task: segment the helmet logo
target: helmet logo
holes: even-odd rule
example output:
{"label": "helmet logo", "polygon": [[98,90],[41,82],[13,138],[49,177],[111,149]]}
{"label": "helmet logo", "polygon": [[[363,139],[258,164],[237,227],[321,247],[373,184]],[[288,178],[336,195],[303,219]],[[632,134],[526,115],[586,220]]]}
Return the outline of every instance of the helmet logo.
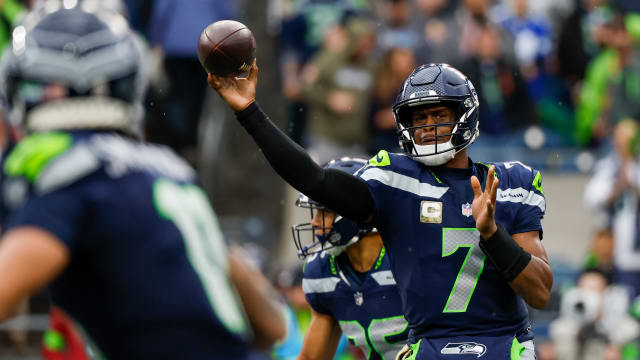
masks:
{"label": "helmet logo", "polygon": [[464,102],[464,106],[467,108],[469,108],[473,107],[474,103],[472,99],[470,98],[466,98]]}
{"label": "helmet logo", "polygon": [[463,134],[464,141],[465,140],[469,140],[471,138],[471,134],[470,130],[466,130]]}
{"label": "helmet logo", "polygon": [[409,98],[411,99],[416,98],[427,96],[436,96],[438,95],[436,91],[432,90],[428,90],[426,91],[419,91],[411,94]]}

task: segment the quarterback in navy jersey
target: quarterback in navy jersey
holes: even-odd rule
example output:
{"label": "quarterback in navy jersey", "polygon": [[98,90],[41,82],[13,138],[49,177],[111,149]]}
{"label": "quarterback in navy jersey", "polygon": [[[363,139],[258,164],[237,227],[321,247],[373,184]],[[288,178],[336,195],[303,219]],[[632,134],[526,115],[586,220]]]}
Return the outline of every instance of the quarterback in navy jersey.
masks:
{"label": "quarterback in navy jersey", "polygon": [[247,78],[221,78],[208,74],[209,83],[236,113],[238,120],[254,139],[273,168],[292,186],[316,201],[363,226],[375,226],[382,235],[410,329],[409,344],[397,357],[405,359],[454,359],[482,356],[486,359],[533,359],[535,355],[525,302],[535,308],[542,308],[549,299],[553,276],[542,241],[541,222],[546,206],[539,172],[520,163],[486,164],[471,161],[466,149],[478,137],[478,98],[474,87],[465,75],[447,64],[426,64],[415,69],[404,82],[393,107],[403,154],[391,155],[381,151],[357,176],[318,167],[305,151],[278,130],[255,102],[258,68],[255,62]]}
{"label": "quarterback in navy jersey", "polygon": [[2,201],[7,210],[0,242],[0,322],[8,318],[19,301],[48,284],[51,302],[71,316],[80,326],[96,358],[131,359],[246,359],[252,342],[267,348],[284,334],[284,323],[279,305],[269,296],[266,279],[257,277],[242,259],[229,253],[214,213],[204,193],[197,184],[195,171],[166,147],[144,143],[139,140],[141,98],[145,90],[142,51],[123,17],[101,6],[98,1],[47,2],[27,15],[22,25],[14,31],[13,47],[4,52],[0,72],[9,107],[29,134],[10,151],[3,165]]}
{"label": "quarterback in navy jersey", "polygon": [[[403,315],[400,299],[382,240],[377,231],[369,226],[361,227],[353,221],[339,215],[301,194],[296,203],[299,207],[309,208],[312,214],[312,222],[295,225],[293,229],[294,239],[300,256],[306,257],[302,286],[306,298],[312,309],[312,319],[299,358],[305,360],[333,358],[342,333],[357,347],[361,350],[367,359],[393,359],[406,342],[408,334],[408,324]],[[353,174],[368,162],[363,159],[345,157],[328,162],[324,167]]]}

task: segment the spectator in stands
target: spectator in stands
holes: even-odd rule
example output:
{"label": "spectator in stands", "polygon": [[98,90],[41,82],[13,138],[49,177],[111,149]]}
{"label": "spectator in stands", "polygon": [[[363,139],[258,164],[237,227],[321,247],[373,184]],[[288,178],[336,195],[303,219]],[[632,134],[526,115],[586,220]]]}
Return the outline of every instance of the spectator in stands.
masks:
{"label": "spectator in stands", "polygon": [[466,74],[476,87],[480,102],[480,116],[483,120],[480,125],[482,135],[500,136],[523,127],[533,121],[533,110],[518,69],[507,59],[503,51],[503,44],[497,28],[489,23],[486,23],[479,28],[475,40],[472,44],[472,57],[461,65],[460,70]]}
{"label": "spectator in stands", "polygon": [[169,82],[169,88],[164,90],[165,95],[166,127],[162,132],[170,138],[163,140],[194,166],[197,162],[198,127],[207,86],[202,76],[203,70],[197,58],[197,40],[204,27],[217,20],[237,18],[235,2],[231,0],[191,0],[187,1],[173,0],[155,0],[152,9],[149,34],[151,43],[155,51],[161,52],[164,57],[164,69]]}
{"label": "spectator in stands", "polygon": [[601,21],[602,21],[597,10],[608,1],[606,0],[579,0],[574,10],[561,26],[558,36],[557,48],[560,67],[560,72],[565,80],[568,81],[571,87],[575,86],[584,78],[588,62],[600,51],[599,46],[596,42],[596,38],[594,34]]}
{"label": "spectator in stands", "polygon": [[640,182],[640,168],[638,162],[638,156],[640,133],[640,128],[636,120],[628,119],[619,123],[615,129],[613,139],[614,151],[595,165],[595,171],[585,189],[585,202],[588,207],[600,213],[609,214],[614,243],[613,256],[613,263],[615,268],[614,281],[628,288],[630,296],[634,297],[640,294],[640,212],[639,204]]}
{"label": "spectator in stands", "polygon": [[342,32],[347,38],[337,41],[341,45],[337,48],[326,47],[317,54],[305,70],[304,77],[305,85],[303,94],[310,106],[310,126],[309,131],[310,151],[320,163],[342,156],[352,156],[364,154],[367,140],[367,117],[370,106],[370,98],[374,85],[374,77],[375,63],[371,56],[375,45],[375,26],[370,20],[361,17],[349,19]]}
{"label": "spectator in stands", "polygon": [[550,20],[542,13],[534,13],[530,10],[531,0],[508,0],[506,4],[496,7],[492,14],[492,19],[513,36],[515,56],[520,73],[524,81],[527,93],[536,110],[537,119],[540,125],[554,132],[553,137],[547,135],[547,141],[551,141],[557,144],[569,144],[574,130],[572,98],[569,90],[558,74],[558,67],[556,59],[553,55],[552,32]]}
{"label": "spectator in stands", "polygon": [[528,0],[510,0],[507,6],[499,6],[494,13],[493,20],[510,33],[514,40],[515,57],[520,67],[529,67],[537,65],[537,60],[544,59],[551,54],[552,46],[552,42],[551,25],[546,17],[540,14],[533,14],[529,11]]}
{"label": "spectator in stands", "polygon": [[[287,103],[288,119],[288,132],[292,139],[300,144],[306,144],[304,136],[308,118],[308,105],[302,98],[302,89],[301,74],[304,67],[309,61],[323,46],[329,31],[346,18],[354,14],[369,9],[365,1],[362,5],[346,0],[294,0],[292,5],[293,9],[283,20],[281,25],[280,38],[282,49],[280,53],[280,64],[282,88],[283,95]],[[331,33],[332,37],[336,38],[335,33]]]}
{"label": "spectator in stands", "polygon": [[377,30],[378,47],[377,52],[384,53],[393,48],[397,47],[415,50],[423,45],[424,40],[420,33],[417,33],[411,21],[413,10],[413,3],[409,0],[384,0],[384,10],[382,13],[381,25]]}
{"label": "spectator in stands", "polygon": [[[615,124],[621,120],[623,116],[634,116],[625,112],[630,111],[635,112],[637,105],[632,103],[640,96],[640,91],[631,78],[623,82],[630,85],[622,89],[618,86],[622,80],[623,68],[625,76],[638,78],[640,74],[639,63],[634,60],[639,55],[633,48],[633,43],[627,27],[633,24],[625,15],[614,9],[608,8],[599,8],[597,12],[602,19],[602,24],[598,26],[595,36],[604,46],[601,52],[589,63],[583,85],[580,92],[576,114],[576,134],[578,142],[583,145],[597,146],[608,139]],[[619,108],[612,107],[614,100]],[[622,90],[617,93],[615,89]]]}
{"label": "spectator in stands", "polygon": [[369,147],[369,153],[376,153],[380,150],[385,150],[393,152],[400,152],[398,140],[396,124],[392,111],[392,106],[398,91],[404,80],[418,64],[412,50],[407,48],[392,48],[384,54],[375,76],[375,86],[372,103],[370,119],[370,125],[371,137]]}
{"label": "spectator in stands", "polygon": [[560,317],[552,322],[550,326],[550,333],[554,346],[557,359],[568,360],[585,360],[620,359],[623,346],[636,338],[640,333],[640,326],[628,313],[630,303],[628,294],[623,288],[610,283],[606,273],[596,268],[583,271],[577,282],[577,286],[565,292],[562,299]]}

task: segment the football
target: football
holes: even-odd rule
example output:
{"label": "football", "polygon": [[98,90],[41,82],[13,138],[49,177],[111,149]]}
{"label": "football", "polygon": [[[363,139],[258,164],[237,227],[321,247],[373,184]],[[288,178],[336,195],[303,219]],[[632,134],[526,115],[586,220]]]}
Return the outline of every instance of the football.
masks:
{"label": "football", "polygon": [[240,22],[229,20],[221,20],[213,23],[206,27],[199,38],[197,50],[200,62],[206,71],[220,77],[234,76],[242,73],[248,71],[251,67],[255,58],[256,44],[255,38],[249,28]]}

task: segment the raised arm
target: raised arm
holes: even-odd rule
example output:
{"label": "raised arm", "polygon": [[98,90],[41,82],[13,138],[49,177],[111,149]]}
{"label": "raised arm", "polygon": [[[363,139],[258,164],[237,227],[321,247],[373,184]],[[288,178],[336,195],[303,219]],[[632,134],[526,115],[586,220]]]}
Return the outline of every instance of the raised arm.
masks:
{"label": "raised arm", "polygon": [[254,63],[247,78],[221,78],[208,74],[208,82],[227,104],[234,110],[239,121],[256,142],[275,171],[292,186],[312,199],[327,206],[334,211],[344,216],[360,223],[369,222],[372,218],[374,210],[374,201],[365,182],[361,179],[336,170],[324,169],[314,162],[308,154],[274,125],[260,108],[255,101],[255,96],[258,77],[258,66]]}

